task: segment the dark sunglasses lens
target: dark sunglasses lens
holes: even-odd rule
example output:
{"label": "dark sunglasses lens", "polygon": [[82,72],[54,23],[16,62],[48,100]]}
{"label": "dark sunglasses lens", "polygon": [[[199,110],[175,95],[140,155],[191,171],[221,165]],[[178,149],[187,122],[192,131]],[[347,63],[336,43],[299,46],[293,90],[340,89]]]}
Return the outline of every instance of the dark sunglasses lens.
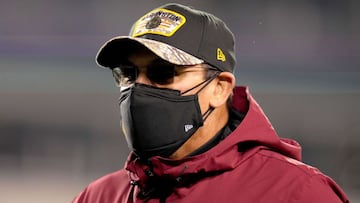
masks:
{"label": "dark sunglasses lens", "polygon": [[149,66],[148,65],[147,73],[147,77],[152,81],[158,84],[163,84],[161,85],[169,84],[173,82],[174,74],[175,76],[174,69],[174,65],[169,63],[163,62],[159,63],[156,63]]}

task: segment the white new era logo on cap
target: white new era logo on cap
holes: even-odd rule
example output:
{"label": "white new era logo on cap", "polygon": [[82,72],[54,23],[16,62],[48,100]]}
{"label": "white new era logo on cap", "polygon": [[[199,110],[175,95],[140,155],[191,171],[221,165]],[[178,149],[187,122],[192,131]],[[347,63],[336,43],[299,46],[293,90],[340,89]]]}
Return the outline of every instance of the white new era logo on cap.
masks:
{"label": "white new era logo on cap", "polygon": [[191,125],[186,125],[184,126],[185,132],[187,132],[193,128],[193,125],[189,124]]}

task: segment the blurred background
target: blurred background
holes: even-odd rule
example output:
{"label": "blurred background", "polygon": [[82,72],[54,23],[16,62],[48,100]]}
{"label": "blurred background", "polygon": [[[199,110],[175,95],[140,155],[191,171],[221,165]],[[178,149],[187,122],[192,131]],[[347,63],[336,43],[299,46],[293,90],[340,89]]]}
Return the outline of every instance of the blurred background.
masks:
{"label": "blurred background", "polygon": [[[95,56],[99,47],[113,36],[127,34],[133,22],[150,10],[170,1],[91,0],[87,1],[53,0],[1,0],[0,17],[0,203],[27,202],[48,203],[69,202],[90,182],[122,167],[127,156],[128,149],[120,132],[118,102],[119,90],[115,87],[110,71],[96,67]],[[297,139],[303,145],[303,161],[318,168],[331,177],[343,188],[353,202],[360,202],[360,127],[359,122],[360,106],[360,0],[320,0],[284,1],[237,0],[177,1],[213,13],[224,20],[235,33],[238,65],[235,73],[238,85],[247,85],[270,119],[280,136]]]}

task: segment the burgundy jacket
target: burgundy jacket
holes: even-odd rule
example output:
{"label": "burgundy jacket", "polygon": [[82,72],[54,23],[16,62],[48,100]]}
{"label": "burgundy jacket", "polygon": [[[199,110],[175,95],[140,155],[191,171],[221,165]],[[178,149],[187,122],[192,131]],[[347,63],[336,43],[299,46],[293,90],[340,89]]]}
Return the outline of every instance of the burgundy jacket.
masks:
{"label": "burgundy jacket", "polygon": [[195,156],[185,158],[181,160],[171,160],[159,157],[154,157],[146,164],[142,163],[135,155],[131,153],[123,169],[105,176],[93,182],[72,201],[76,203],[86,202],[90,203],[149,202],[193,202],[198,203],[207,202],[226,203],[230,202],[255,203],[265,202],[270,203],[290,203],[294,202],[301,203],[308,203],[312,202],[321,203],[350,202],[339,186],[330,178],[324,175],[317,169],[301,162],[301,148],[298,143],[292,140],[279,138],[271,124],[257,103],[245,87],[237,87],[234,92],[233,107],[239,111],[247,113],[239,126],[221,142],[206,152]]}

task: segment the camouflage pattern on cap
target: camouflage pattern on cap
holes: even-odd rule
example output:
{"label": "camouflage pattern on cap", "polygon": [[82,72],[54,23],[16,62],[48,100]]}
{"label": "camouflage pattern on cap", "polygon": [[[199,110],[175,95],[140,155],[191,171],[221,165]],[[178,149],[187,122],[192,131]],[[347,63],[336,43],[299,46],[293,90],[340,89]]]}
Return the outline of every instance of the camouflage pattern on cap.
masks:
{"label": "camouflage pattern on cap", "polygon": [[133,39],[139,42],[145,46],[161,58],[171,63],[178,65],[194,65],[203,63],[204,61],[185,52],[181,50],[167,44],[157,41],[147,39],[139,38],[135,38]]}

